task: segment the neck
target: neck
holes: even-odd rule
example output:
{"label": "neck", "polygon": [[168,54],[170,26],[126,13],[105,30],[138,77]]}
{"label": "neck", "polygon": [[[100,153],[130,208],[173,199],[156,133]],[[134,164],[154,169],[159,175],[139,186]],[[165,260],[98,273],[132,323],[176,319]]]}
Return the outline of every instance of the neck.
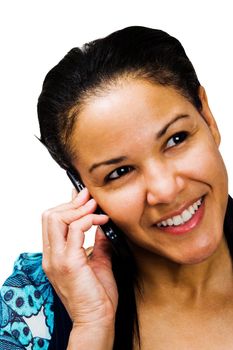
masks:
{"label": "neck", "polygon": [[185,265],[179,264],[160,256],[140,250],[134,248],[136,262],[138,267],[139,281],[141,287],[143,299],[160,305],[174,300],[178,302],[186,300],[196,303],[206,300],[215,293],[219,295],[233,294],[233,282],[232,261],[225,238],[223,238],[218,248],[213,255],[203,262],[193,265]]}

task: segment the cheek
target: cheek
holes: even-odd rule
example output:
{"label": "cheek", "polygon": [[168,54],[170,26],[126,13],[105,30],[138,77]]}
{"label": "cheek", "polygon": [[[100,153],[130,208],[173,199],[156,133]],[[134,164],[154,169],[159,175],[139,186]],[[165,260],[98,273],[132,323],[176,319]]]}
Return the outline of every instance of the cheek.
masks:
{"label": "cheek", "polygon": [[124,187],[124,190],[118,190],[106,193],[106,195],[103,193],[100,194],[99,199],[97,197],[96,199],[99,204],[106,214],[123,230],[127,230],[131,226],[139,221],[143,212],[145,199],[143,193],[137,185],[132,186]]}
{"label": "cheek", "polygon": [[224,162],[220,153],[212,137],[204,139],[202,143],[199,143],[197,147],[191,147],[184,157],[180,159],[177,163],[177,167],[180,171],[181,175],[183,174],[186,178],[195,180],[205,184],[210,187],[215,186],[223,186],[222,190],[225,190],[227,187],[227,174]]}

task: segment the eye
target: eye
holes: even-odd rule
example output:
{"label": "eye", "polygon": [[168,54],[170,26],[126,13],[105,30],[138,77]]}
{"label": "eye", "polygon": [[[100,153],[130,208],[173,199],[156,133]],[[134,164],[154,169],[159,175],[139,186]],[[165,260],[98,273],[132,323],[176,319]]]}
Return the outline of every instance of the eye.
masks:
{"label": "eye", "polygon": [[182,132],[179,132],[175,134],[167,141],[166,148],[170,148],[175,146],[183,142],[188,136],[188,132],[184,131],[180,131]]}
{"label": "eye", "polygon": [[124,167],[120,167],[116,169],[108,175],[107,176],[105,179],[107,181],[109,181],[117,179],[123,176],[132,171],[133,168],[129,166],[122,166]]}

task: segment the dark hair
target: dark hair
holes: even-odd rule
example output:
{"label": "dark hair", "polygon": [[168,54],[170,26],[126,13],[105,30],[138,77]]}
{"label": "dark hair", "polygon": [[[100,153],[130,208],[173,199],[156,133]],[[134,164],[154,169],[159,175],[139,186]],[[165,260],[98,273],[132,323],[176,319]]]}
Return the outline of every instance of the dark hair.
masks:
{"label": "dark hair", "polygon": [[154,83],[173,87],[190,100],[197,109],[201,110],[201,104],[198,94],[198,90],[200,85],[193,66],[179,41],[163,31],[144,27],[134,26],[117,31],[102,39],[98,39],[86,44],[81,48],[74,48],[46,75],[38,102],[38,115],[42,142],[60,166],[66,169],[72,167],[72,152],[69,141],[74,124],[78,116],[78,112],[87,98],[116,83],[119,78],[126,76],[149,80]]}
{"label": "dark hair", "polygon": [[[52,156],[61,167],[75,171],[72,164],[73,156],[70,141],[74,125],[77,119],[80,110],[88,99],[108,89],[122,78],[145,79],[153,83],[173,87],[184,96],[200,111],[202,107],[198,92],[200,84],[192,64],[188,58],[180,42],[175,38],[163,31],[144,27],[132,26],[115,32],[104,38],[96,40],[86,44],[81,48],[73,48],[46,76],[38,102],[38,115],[41,135],[40,140],[45,145]],[[129,350],[133,348],[133,339],[135,332],[140,340],[134,288],[136,281],[136,270],[133,258],[125,265],[120,258],[113,255],[113,270],[117,282],[119,294],[119,303],[117,313],[114,349]]]}

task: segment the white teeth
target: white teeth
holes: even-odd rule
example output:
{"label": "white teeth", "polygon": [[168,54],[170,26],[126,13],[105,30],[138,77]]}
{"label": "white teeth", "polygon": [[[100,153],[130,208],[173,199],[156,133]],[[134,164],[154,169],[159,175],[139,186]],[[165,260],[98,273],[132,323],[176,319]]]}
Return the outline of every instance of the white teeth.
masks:
{"label": "white teeth", "polygon": [[196,211],[198,208],[198,207],[197,203],[194,203],[193,206]]}
{"label": "white teeth", "polygon": [[193,204],[194,205],[189,206],[189,208],[184,210],[180,215],[177,215],[168,219],[158,223],[157,226],[158,227],[165,226],[163,227],[170,226],[177,226],[183,224],[191,219],[191,218],[201,204],[202,203],[202,199],[200,199]]}
{"label": "white teeth", "polygon": [[189,210],[184,210],[181,215],[184,222],[187,222],[192,216],[192,212],[191,214]]}
{"label": "white teeth", "polygon": [[192,215],[193,214],[195,213],[195,208],[194,210],[193,206],[190,206],[188,209]]}
{"label": "white teeth", "polygon": [[177,226],[184,223],[183,222],[183,221],[181,216],[179,215],[173,217],[173,222],[175,226]]}
{"label": "white teeth", "polygon": [[169,219],[166,220],[169,226],[172,226],[173,224],[173,220],[169,218]]}

